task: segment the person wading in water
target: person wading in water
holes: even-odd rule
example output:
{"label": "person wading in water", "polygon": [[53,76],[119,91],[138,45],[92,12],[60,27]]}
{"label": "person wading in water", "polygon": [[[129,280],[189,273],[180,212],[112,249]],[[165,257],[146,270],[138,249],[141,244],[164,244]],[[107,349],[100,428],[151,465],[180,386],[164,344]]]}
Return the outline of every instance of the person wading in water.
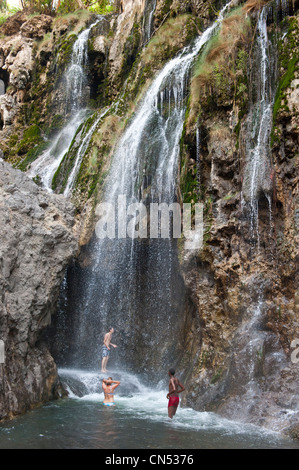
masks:
{"label": "person wading in water", "polygon": [[103,379],[102,386],[105,398],[104,399],[104,405],[107,406],[115,406],[114,399],[114,390],[120,385],[120,381],[114,381],[111,376],[107,379]]}
{"label": "person wading in water", "polygon": [[110,328],[108,333],[105,334],[104,339],[104,343],[102,347],[102,372],[105,373],[107,372],[107,368],[106,370],[108,360],[109,358],[111,348],[109,347],[112,346],[113,348],[117,348],[117,346],[116,345],[111,343],[112,334],[114,333],[114,329],[112,328]]}
{"label": "person wading in water", "polygon": [[185,389],[184,387],[175,376],[175,371],[174,369],[170,369],[168,373],[169,377],[170,377],[169,386],[169,392],[167,395],[167,399],[169,399],[168,408],[168,414],[169,418],[173,419],[179,405],[179,393],[183,392]]}

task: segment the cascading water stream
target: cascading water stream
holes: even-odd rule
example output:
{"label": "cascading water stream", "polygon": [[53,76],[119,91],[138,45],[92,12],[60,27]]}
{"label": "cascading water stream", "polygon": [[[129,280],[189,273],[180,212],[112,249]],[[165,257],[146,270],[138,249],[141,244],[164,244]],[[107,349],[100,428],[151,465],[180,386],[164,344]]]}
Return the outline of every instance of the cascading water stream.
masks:
{"label": "cascading water stream", "polygon": [[[274,229],[274,220],[272,212],[273,204],[272,198],[273,190],[273,170],[271,164],[270,136],[273,123],[272,115],[276,88],[277,69],[275,43],[276,38],[272,28],[271,41],[267,28],[267,19],[272,20],[278,16],[278,11],[273,12],[273,8],[277,2],[273,2],[263,8],[258,17],[256,47],[253,51],[253,61],[251,82],[252,92],[252,102],[247,120],[246,149],[247,159],[241,196],[241,207],[249,213],[249,231],[254,247],[254,261],[255,271],[247,281],[246,293],[248,294],[248,300],[241,325],[236,331],[233,341],[229,379],[230,392],[235,395],[234,405],[238,419],[250,420],[254,407],[262,409],[264,400],[270,403],[269,396],[273,397],[279,388],[275,382],[279,371],[283,377],[283,370],[288,368],[288,361],[285,352],[276,335],[271,332],[266,326],[268,314],[271,309],[269,299],[269,288],[267,283],[271,277],[265,274],[264,263],[269,262],[269,272],[274,266],[273,246],[266,246],[268,259],[264,256],[260,265],[260,239],[264,234],[261,229],[264,222],[266,227],[266,235],[271,242]],[[274,414],[278,424],[284,415],[294,414],[293,405],[286,402],[283,410],[273,408],[272,417],[274,423]],[[282,9],[281,16],[286,13]],[[276,379],[271,379],[271,373]]]}
{"label": "cascading water stream", "polygon": [[[127,369],[154,375],[180,354],[178,343],[184,307],[184,286],[179,274],[176,242],[171,239],[142,239],[130,238],[139,222],[139,215],[132,215],[128,227],[122,227],[118,211],[116,211],[117,235],[115,239],[94,239],[91,249],[92,266],[82,274],[71,269],[68,273],[68,284],[80,286],[77,290],[70,289],[67,312],[63,311],[60,315],[72,314],[67,330],[72,339],[64,358],[63,365],[79,367],[98,367],[103,335],[108,326],[113,325],[117,332],[120,345],[114,362],[126,365]],[[106,183],[103,200],[117,208],[120,196],[127,206],[135,204],[157,202],[170,204],[176,200],[177,179],[179,156],[179,146],[186,110],[189,73],[194,60],[222,21],[225,13],[233,2],[224,7],[215,23],[209,28],[190,46],[186,48],[166,65],[152,82],[131,122],[125,131],[116,149]]]}
{"label": "cascading water stream", "polygon": [[148,3],[144,16],[143,28],[144,32],[144,43],[148,42],[150,39],[152,34],[153,26],[154,14],[156,9],[157,1],[158,0],[148,0]]}
{"label": "cascading water stream", "polygon": [[90,142],[93,135],[94,135],[95,131],[101,120],[107,113],[109,108],[103,112],[100,116],[95,119],[95,121],[90,128],[83,138],[78,149],[76,153],[76,159],[70,174],[68,178],[68,181],[63,194],[67,197],[70,196],[72,190],[74,186],[79,169]]}
{"label": "cascading water stream", "polygon": [[263,8],[258,21],[258,45],[260,52],[260,99],[255,108],[253,116],[255,123],[253,127],[251,138],[256,144],[252,151],[250,174],[250,195],[251,217],[251,232],[256,231],[257,243],[259,247],[258,202],[262,190],[265,194],[269,194],[271,190],[270,169],[269,157],[270,149],[270,134],[272,127],[272,114],[274,94],[271,93],[271,89],[269,51],[268,52],[269,44],[267,30],[267,9]]}
{"label": "cascading water stream", "polygon": [[197,192],[199,195],[200,191],[200,181],[201,181],[200,177],[201,167],[201,140],[200,129],[198,125],[197,124],[196,131],[196,161],[197,181]]}
{"label": "cascading water stream", "polygon": [[[87,101],[86,90],[87,80],[85,70],[88,61],[87,46],[90,33],[93,27],[97,25],[101,20],[100,18],[80,34],[74,44],[71,58],[71,62],[64,76],[64,80],[66,84],[65,101],[65,113],[67,117],[67,123],[55,138],[49,148],[35,160],[28,171],[28,175],[31,177],[39,176],[42,184],[48,191],[52,191],[52,183],[53,177],[67,151],[70,147],[79,127],[87,117],[88,111],[84,107]],[[87,141],[85,137],[82,149]]]}
{"label": "cascading water stream", "polygon": [[71,59],[71,64],[66,73],[66,114],[70,113],[72,114],[82,107],[81,102],[84,98],[84,91],[87,84],[86,74],[84,70],[88,62],[88,54],[87,45],[89,36],[91,29],[99,22],[97,21],[79,35],[78,38],[74,44]]}
{"label": "cascading water stream", "polygon": [[[246,156],[247,161],[245,166],[242,193],[244,199],[243,208],[249,208],[249,220],[251,239],[259,251],[260,243],[259,212],[259,208],[262,199],[268,200],[270,232],[272,233],[272,209],[273,175],[270,152],[270,140],[272,125],[273,108],[276,89],[276,79],[277,69],[275,47],[275,39],[274,35],[269,40],[267,28],[267,20],[273,18],[273,9],[276,5],[272,2],[261,10],[258,20],[256,46],[253,56],[256,63],[256,67],[252,67],[252,75],[251,79],[252,87],[252,100],[247,121]],[[287,7],[282,4],[281,14],[283,18],[286,13]],[[278,6],[275,15],[278,16]]]}
{"label": "cascading water stream", "polygon": [[[178,148],[183,126],[186,108],[185,100],[187,89],[186,85],[189,71],[194,59],[211,37],[217,27],[221,24],[224,14],[230,6],[231,1],[221,12],[217,21],[200,36],[192,47],[185,48],[179,55],[168,63],[158,75],[150,87],[132,123],[127,129],[118,146],[112,165],[106,190],[106,199],[116,201],[118,194],[126,195],[131,202],[139,202],[139,195],[135,188],[141,188],[144,172],[150,174],[152,182],[151,193],[153,199],[173,200],[177,182]],[[168,113],[164,101],[164,96],[168,96]]]}
{"label": "cascading water stream", "polygon": [[52,179],[64,156],[68,150],[74,138],[78,128],[83,122],[86,117],[86,110],[82,110],[74,115],[68,124],[63,127],[63,128],[55,138],[49,148],[40,155],[32,164],[27,173],[31,177],[39,177],[44,188],[51,192],[52,190]]}

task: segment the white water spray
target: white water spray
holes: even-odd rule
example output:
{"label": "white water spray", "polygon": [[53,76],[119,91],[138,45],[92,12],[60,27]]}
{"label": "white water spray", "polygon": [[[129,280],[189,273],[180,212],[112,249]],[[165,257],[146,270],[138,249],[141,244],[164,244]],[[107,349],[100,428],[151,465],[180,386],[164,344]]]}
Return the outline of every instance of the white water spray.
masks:
{"label": "white water spray", "polygon": [[96,118],[94,123],[92,125],[89,130],[82,139],[79,147],[76,153],[76,158],[71,172],[69,176],[67,184],[64,191],[64,196],[69,197],[74,186],[82,161],[87,150],[91,140],[102,118],[109,112],[109,108],[103,112],[100,116]]}
{"label": "white water spray", "polygon": [[243,189],[243,194],[245,198],[249,203],[250,213],[250,226],[252,239],[255,240],[258,248],[260,244],[259,221],[259,199],[263,194],[269,201],[272,191],[270,151],[270,137],[272,126],[272,118],[274,97],[274,93],[272,89],[273,71],[273,67],[270,56],[270,44],[267,31],[267,19],[268,11],[266,6],[261,12],[258,20],[257,29],[257,49],[259,65],[259,74],[256,78],[256,84],[258,87],[258,94],[255,102],[250,112],[251,131],[250,142],[254,143],[253,147],[247,148],[248,161],[245,169]]}
{"label": "white water spray", "polygon": [[70,115],[69,121],[55,138],[49,148],[40,155],[32,164],[28,172],[29,177],[39,176],[43,185],[48,191],[52,192],[52,181],[54,175],[70,146],[76,134],[79,127],[87,117],[87,110],[83,108],[86,101],[85,91],[87,83],[85,69],[88,61],[87,46],[90,33],[93,27],[102,19],[98,19],[79,35],[74,44],[71,59],[71,63],[64,76],[66,83],[66,110]]}

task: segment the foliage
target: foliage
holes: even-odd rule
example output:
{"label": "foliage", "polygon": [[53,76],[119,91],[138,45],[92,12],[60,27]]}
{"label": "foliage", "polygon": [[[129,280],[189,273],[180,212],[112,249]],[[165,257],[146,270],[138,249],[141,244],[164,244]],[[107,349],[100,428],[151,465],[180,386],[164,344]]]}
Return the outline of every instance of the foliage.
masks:
{"label": "foliage", "polygon": [[0,27],[7,19],[7,15],[5,14],[1,14],[0,12]]}
{"label": "foliage", "polygon": [[[85,9],[98,14],[108,14],[114,10],[114,0],[21,0],[22,9],[27,8],[33,11],[50,15],[59,14],[57,15],[62,15],[73,12],[80,9]],[[6,0],[0,0],[0,2],[6,2]]]}
{"label": "foliage", "polygon": [[63,15],[74,12],[75,11],[78,9],[79,9],[79,4],[77,0],[62,0],[58,2],[57,7],[57,12],[59,15]]}
{"label": "foliage", "polygon": [[16,13],[20,10],[18,7],[9,7],[7,0],[0,0],[0,26],[4,23],[5,23],[9,16],[10,16]]}
{"label": "foliage", "polygon": [[0,0],[0,12],[8,11],[7,10],[7,1],[5,0]]}
{"label": "foliage", "polygon": [[109,0],[100,0],[96,2],[92,2],[92,3],[88,8],[88,10],[97,14],[103,15],[108,14],[114,11],[114,3]]}
{"label": "foliage", "polygon": [[49,15],[55,11],[55,8],[56,0],[21,0],[21,4],[23,9],[27,8],[31,10],[32,11],[40,13],[49,14]]}

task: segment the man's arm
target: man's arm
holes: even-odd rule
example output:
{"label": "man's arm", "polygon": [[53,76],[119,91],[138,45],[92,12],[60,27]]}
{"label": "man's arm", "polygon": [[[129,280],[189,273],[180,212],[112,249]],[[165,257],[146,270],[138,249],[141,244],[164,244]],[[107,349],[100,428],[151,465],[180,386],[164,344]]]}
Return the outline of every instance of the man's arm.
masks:
{"label": "man's arm", "polygon": [[117,348],[117,345],[110,343],[111,346],[115,348]]}
{"label": "man's arm", "polygon": [[185,388],[179,381],[178,384],[181,389],[182,390],[178,390],[177,393],[181,393],[181,392],[185,391]]}

